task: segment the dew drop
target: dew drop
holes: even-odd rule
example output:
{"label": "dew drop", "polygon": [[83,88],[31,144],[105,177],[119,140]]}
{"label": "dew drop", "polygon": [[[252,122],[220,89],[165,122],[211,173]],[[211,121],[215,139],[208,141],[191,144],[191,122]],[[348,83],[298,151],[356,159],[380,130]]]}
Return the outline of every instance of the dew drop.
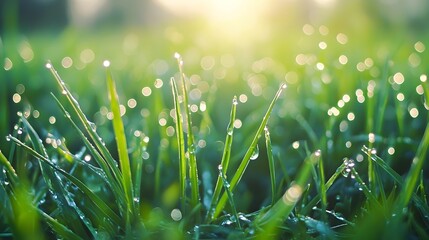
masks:
{"label": "dew drop", "polygon": [[222,165],[219,164],[218,166],[218,170],[221,171],[223,169]]}
{"label": "dew drop", "polygon": [[10,141],[11,140],[10,136],[6,136],[6,141]]}
{"label": "dew drop", "polygon": [[52,64],[50,63],[46,63],[45,67],[48,69],[51,69],[52,68]]}
{"label": "dew drop", "polygon": [[108,60],[104,60],[103,62],[103,66],[107,68],[108,67],[110,66],[110,61]]}
{"label": "dew drop", "polygon": [[67,92],[64,88],[61,93],[64,95],[68,94],[67,93]]}
{"label": "dew drop", "polygon": [[91,161],[91,155],[87,154],[86,156],[85,154],[84,160],[87,162]]}
{"label": "dew drop", "polygon": [[256,147],[253,152],[251,156],[250,155],[250,160],[256,160],[259,156],[259,148],[257,144]]}
{"label": "dew drop", "polygon": [[21,128],[20,128],[17,130],[17,134],[20,135],[23,133],[23,129]]}
{"label": "dew drop", "polygon": [[321,150],[319,149],[317,150],[316,150],[314,154],[315,154],[316,157],[320,157],[321,155]]}
{"label": "dew drop", "polygon": [[88,123],[93,131],[95,132],[97,127],[95,123],[91,122],[88,121]]}

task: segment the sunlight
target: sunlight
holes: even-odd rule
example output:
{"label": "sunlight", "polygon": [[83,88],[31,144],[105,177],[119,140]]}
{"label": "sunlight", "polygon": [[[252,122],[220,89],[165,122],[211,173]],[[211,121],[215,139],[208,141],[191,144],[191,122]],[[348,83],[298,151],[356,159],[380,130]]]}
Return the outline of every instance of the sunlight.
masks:
{"label": "sunlight", "polygon": [[159,4],[169,11],[179,16],[196,17],[201,17],[207,21],[217,31],[221,31],[221,33],[236,37],[250,29],[254,30],[260,28],[264,23],[264,15],[275,5],[272,0],[263,1],[233,0],[177,0],[173,1],[167,0],[157,0]]}

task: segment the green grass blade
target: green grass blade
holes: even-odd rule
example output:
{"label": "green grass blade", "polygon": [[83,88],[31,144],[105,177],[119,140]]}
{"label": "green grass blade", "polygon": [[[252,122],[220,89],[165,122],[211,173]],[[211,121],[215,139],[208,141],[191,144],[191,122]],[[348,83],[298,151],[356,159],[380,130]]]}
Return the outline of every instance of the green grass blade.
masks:
{"label": "green grass blade", "polygon": [[323,217],[325,221],[327,220],[326,211],[328,203],[327,200],[327,190],[325,182],[324,163],[323,158],[321,155],[318,162],[319,184],[318,182],[319,192],[321,196],[322,218]]}
{"label": "green grass blade", "polygon": [[423,200],[426,205],[428,204],[427,201],[427,195],[425,189],[424,180],[424,176],[423,171],[422,169],[420,176],[420,182],[418,188],[420,194],[420,198],[423,199]]}
{"label": "green grass blade", "polygon": [[[15,170],[11,164],[4,155],[0,149],[0,164],[4,166],[8,175],[8,177],[12,183],[13,184],[17,182],[18,181],[18,177]],[[10,139],[9,136],[8,138]]]}
{"label": "green grass blade", "polygon": [[[233,192],[236,186],[243,176],[251,157],[256,149],[258,141],[264,130],[272,111],[275,104],[280,96],[282,91],[286,88],[286,84],[282,84],[276,94],[268,108],[267,112],[266,112],[258,129],[246,153],[241,162],[230,183],[231,187],[231,191]],[[217,218],[223,209],[227,200],[227,195],[224,193],[216,207],[213,218]]]}
{"label": "green grass blade", "polygon": [[429,146],[429,124],[427,124],[422,140],[419,145],[415,156],[412,162],[412,164],[408,174],[405,180],[404,185],[401,192],[400,191],[399,209],[401,209],[407,206],[412,196],[415,191],[416,185],[421,171],[426,158],[427,151]]}
{"label": "green grass blade", "polygon": [[109,96],[111,108],[113,115],[112,124],[113,122],[114,133],[116,141],[119,157],[119,164],[121,169],[122,175],[122,182],[124,190],[127,205],[126,218],[127,223],[130,223],[132,215],[135,214],[133,210],[133,189],[131,171],[130,166],[130,162],[127,149],[127,144],[126,137],[122,120],[120,110],[119,102],[119,98],[117,92],[115,83],[108,68],[106,68],[107,72],[107,77],[106,77]]}
{"label": "green grass blade", "polygon": [[242,228],[240,223],[240,219],[239,219],[232,193],[230,190],[230,185],[227,180],[226,177],[225,173],[224,173],[222,168],[220,166],[219,170],[219,174],[221,178],[223,185],[223,186],[228,197],[228,200],[230,204],[232,211],[238,227],[240,229]]}
{"label": "green grass blade", "polygon": [[176,59],[177,57],[179,67],[183,98],[184,110],[186,116],[187,136],[187,152],[189,160],[189,177],[191,185],[191,208],[195,208],[200,202],[198,179],[198,172],[196,155],[194,142],[194,136],[192,128],[191,113],[189,107],[188,100],[188,96],[186,84],[185,79],[185,75],[183,71],[183,62],[179,54],[176,54]]}
{"label": "green grass blade", "polygon": [[281,224],[281,220],[287,217],[292,211],[295,207],[296,204],[300,199],[306,187],[307,182],[311,176],[313,165],[317,163],[319,159],[321,154],[320,149],[305,159],[296,179],[284,194],[282,198],[277,201],[268,211],[259,218],[255,220],[256,225],[262,227],[262,230],[258,234],[257,239],[265,239],[267,235],[265,234],[270,234],[273,238],[276,234],[276,227]]}
{"label": "green grass blade", "polygon": [[[385,161],[375,154],[368,153],[372,150],[363,145],[362,151],[366,154],[368,155],[370,154],[373,161],[392,177],[394,181],[398,184],[403,188],[404,186],[404,181],[401,176],[388,165]],[[421,199],[415,192],[412,196],[412,199],[423,214],[425,216],[429,216],[429,208],[427,204],[426,205],[425,200]]]}
{"label": "green grass blade", "polygon": [[82,239],[82,238],[75,234],[72,230],[68,228],[52,217],[41,210],[39,209],[37,209],[40,215],[59,237],[63,239],[78,240]]}
{"label": "green grass blade", "polygon": [[46,157],[42,155],[15,137],[9,136],[9,138],[33,156],[38,159],[44,162],[48,165],[53,169],[61,174],[71,182],[83,192],[86,196],[90,198],[99,209],[99,212],[110,219],[118,226],[122,226],[120,217],[116,215],[116,213],[108,207],[106,203],[94,193],[83,183],[78,179],[57,166],[53,163]]}
{"label": "green grass blade", "polygon": [[[228,169],[230,160],[231,150],[233,139],[234,128],[234,124],[236,113],[236,108],[238,103],[237,100],[236,96],[234,96],[231,109],[230,118],[227,129],[227,133],[225,141],[225,145],[220,165],[224,174],[226,174],[226,173]],[[209,210],[208,209],[206,221],[210,221],[213,217],[212,215],[218,200],[218,199],[221,193],[222,187],[222,182],[221,175],[219,175],[217,179],[215,189],[212,198]]]}
{"label": "green grass blade", "polygon": [[[327,192],[335,181],[342,173],[346,167],[344,164],[341,164],[336,170],[334,174],[329,178],[325,185],[325,191]],[[306,215],[310,212],[313,207],[321,200],[321,194],[319,193],[301,210],[301,214]]]}
{"label": "green grass blade", "polygon": [[[52,192],[56,196],[56,201],[58,205],[62,206],[63,210],[61,215],[64,215],[64,219],[67,223],[67,225],[72,226],[73,230],[77,233],[82,236],[87,236],[87,231],[84,229],[87,228],[94,237],[96,234],[95,230],[90,222],[77,206],[70,194],[65,188],[63,183],[57,173],[52,170],[45,161],[43,161],[38,163],[43,176],[46,183]],[[48,157],[47,151],[43,145],[41,140],[37,133],[24,116],[20,116],[25,128],[26,128],[29,138],[34,148],[33,152],[37,153],[47,159]],[[22,146],[26,145],[13,136],[9,135],[9,138],[15,142],[18,146]]]}
{"label": "green grass blade", "polygon": [[276,195],[275,197],[277,187],[276,186],[276,180],[275,165],[274,158],[272,152],[272,145],[269,131],[267,127],[265,129],[265,137],[266,143],[267,155],[269,166],[270,175],[271,183],[271,204],[274,205],[276,197]]}
{"label": "green grass blade", "polygon": [[356,168],[351,168],[351,173],[353,177],[359,185],[361,189],[365,195],[370,201],[370,202],[374,204],[381,209],[382,207],[373,193],[367,186],[358,173],[355,169]]}
{"label": "green grass blade", "polygon": [[115,197],[117,198],[120,203],[125,203],[125,196],[121,193],[123,192],[120,178],[120,176],[115,175],[115,171],[112,171],[112,169],[102,156],[100,154],[86,137],[71,117],[69,113],[65,109],[58,99],[52,93],[52,95],[59,107],[63,112],[65,116],[70,122],[93,157],[96,162],[101,168],[106,176],[106,181],[114,193]]}
{"label": "green grass blade", "polygon": [[179,101],[179,97],[176,83],[172,77],[171,81],[175,111],[175,115],[176,119],[175,123],[179,157],[179,174],[180,196],[182,210],[185,214],[187,210],[186,203],[186,181],[187,177],[186,170],[187,162],[186,164],[185,149],[185,143],[183,130],[181,110]]}
{"label": "green grass blade", "polygon": [[74,111],[77,115],[81,124],[84,126],[85,131],[93,142],[100,153],[107,163],[109,167],[117,178],[118,179],[122,179],[122,176],[116,163],[101,138],[97,133],[95,128],[95,124],[89,121],[86,116],[81,109],[79,104],[66,86],[65,82],[61,78],[51,63],[47,63],[46,66],[54,77],[61,90],[61,93],[64,94]]}

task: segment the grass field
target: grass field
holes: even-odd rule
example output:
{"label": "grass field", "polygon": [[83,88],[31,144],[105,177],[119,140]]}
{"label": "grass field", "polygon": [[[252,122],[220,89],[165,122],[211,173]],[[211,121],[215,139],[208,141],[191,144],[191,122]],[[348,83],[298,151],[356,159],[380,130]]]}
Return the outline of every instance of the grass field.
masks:
{"label": "grass field", "polygon": [[141,29],[131,27],[93,32],[83,32],[70,28],[58,33],[51,32],[3,35],[0,42],[0,59],[4,60],[1,70],[0,129],[0,168],[0,238],[11,239],[114,239],[119,238],[155,239],[233,239],[238,238],[261,239],[271,238],[288,239],[429,239],[429,208],[427,202],[428,166],[426,162],[429,142],[427,103],[429,92],[427,79],[429,59],[426,48],[429,44],[427,34],[403,29],[384,28],[362,17],[352,29],[348,20],[340,24],[336,19],[320,24],[275,22],[261,32],[226,32],[183,20],[173,25]]}

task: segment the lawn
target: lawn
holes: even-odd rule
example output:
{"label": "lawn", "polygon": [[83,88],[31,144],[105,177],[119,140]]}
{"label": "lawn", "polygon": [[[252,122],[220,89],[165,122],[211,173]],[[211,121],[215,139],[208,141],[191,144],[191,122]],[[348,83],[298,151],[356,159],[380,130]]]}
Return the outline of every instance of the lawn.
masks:
{"label": "lawn", "polygon": [[284,8],[280,8],[262,21],[229,19],[216,21],[200,17],[182,17],[150,25],[125,25],[83,29],[68,26],[60,30],[17,31],[5,26],[0,39],[0,58],[3,63],[0,76],[0,157],[0,238],[11,239],[155,239],[403,239],[429,239],[429,223],[427,150],[429,145],[428,112],[429,86],[427,80],[429,58],[426,49],[429,43],[426,27],[387,22],[380,14],[371,15],[360,1],[352,1],[335,9],[319,8],[331,13],[304,18],[299,13],[304,7],[294,9],[284,16]]}

